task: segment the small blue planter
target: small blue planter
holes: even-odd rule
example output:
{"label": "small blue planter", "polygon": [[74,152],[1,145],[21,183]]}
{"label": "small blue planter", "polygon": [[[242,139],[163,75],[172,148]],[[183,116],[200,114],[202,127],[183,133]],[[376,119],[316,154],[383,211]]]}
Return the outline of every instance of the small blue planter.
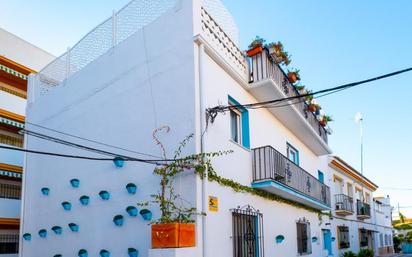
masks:
{"label": "small blue planter", "polygon": [[31,239],[31,234],[29,233],[24,233],[26,234],[22,234],[24,235],[22,236],[25,241],[30,241]]}
{"label": "small blue planter", "polygon": [[150,210],[146,209],[143,209],[139,212],[140,214],[143,218],[144,220],[149,221],[152,219],[152,212]]}
{"label": "small blue planter", "polygon": [[128,248],[128,253],[129,257],[138,257],[139,255],[139,251],[137,249],[133,248]]}
{"label": "small blue planter", "polygon": [[109,200],[110,198],[110,193],[107,191],[104,190],[99,192],[99,196],[100,196],[102,200]]}
{"label": "small blue planter", "polygon": [[80,197],[79,200],[82,205],[88,205],[90,200],[90,197],[85,195],[84,195]]}
{"label": "small blue planter", "polygon": [[73,188],[78,188],[80,185],[80,180],[75,178],[73,179],[72,180],[71,178],[70,183]]}
{"label": "small blue planter", "polygon": [[138,215],[138,209],[136,207],[132,206],[128,206],[126,209],[126,211],[130,216],[135,217]]}
{"label": "small blue planter", "polygon": [[70,211],[72,206],[70,202],[64,201],[66,202],[63,202],[61,203],[64,209],[65,210]]}
{"label": "small blue planter", "polygon": [[121,215],[116,215],[115,217],[114,215],[113,221],[116,226],[122,226],[124,222],[124,217]]}
{"label": "small blue planter", "polygon": [[114,165],[119,168],[123,167],[124,166],[124,162],[125,162],[123,158],[121,157],[115,157],[113,160]]}
{"label": "small blue planter", "polygon": [[41,190],[42,194],[46,196],[48,196],[50,191],[50,189],[46,187],[43,187]]}
{"label": "small blue planter", "polygon": [[100,252],[100,256],[103,257],[110,257],[110,252],[104,249],[103,248]]}
{"label": "small blue planter", "polygon": [[62,255],[60,254],[56,254],[52,257],[62,257]]}
{"label": "small blue planter", "polygon": [[45,229],[41,229],[41,231],[40,229],[38,233],[41,238],[46,238],[47,236],[47,230]]}
{"label": "small blue planter", "polygon": [[320,115],[320,110],[318,109],[316,109],[315,114],[316,116]]}
{"label": "small blue planter", "polygon": [[87,250],[83,249],[81,249],[80,251],[79,249],[78,256],[81,257],[87,257],[88,255],[88,254]]}
{"label": "small blue planter", "polygon": [[54,233],[58,235],[61,235],[62,233],[62,227],[58,226],[54,226],[51,228]]}
{"label": "small blue planter", "polygon": [[79,230],[79,225],[78,225],[74,223],[69,223],[68,226],[69,227],[71,231],[76,232],[80,231]]}
{"label": "small blue planter", "polygon": [[276,238],[276,243],[279,244],[283,242],[285,238],[283,235],[280,235],[276,236],[275,240]]}
{"label": "small blue planter", "polygon": [[130,183],[126,185],[126,188],[129,194],[135,194],[137,190],[137,186],[133,183]]}
{"label": "small blue planter", "polygon": [[319,240],[318,239],[317,237],[312,237],[312,242],[315,243]]}
{"label": "small blue planter", "polygon": [[333,242],[337,239],[334,237],[331,238],[332,242]]}

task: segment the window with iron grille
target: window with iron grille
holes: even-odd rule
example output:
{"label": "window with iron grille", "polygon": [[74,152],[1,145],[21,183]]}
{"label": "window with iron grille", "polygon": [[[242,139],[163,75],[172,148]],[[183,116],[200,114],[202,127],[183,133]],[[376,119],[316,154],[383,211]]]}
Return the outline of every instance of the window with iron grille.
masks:
{"label": "window with iron grille", "polygon": [[360,245],[361,247],[365,247],[368,246],[368,237],[367,230],[365,229],[360,229]]}
{"label": "window with iron grille", "polygon": [[345,226],[338,226],[338,237],[339,249],[346,249],[350,247],[349,229],[349,227]]}
{"label": "window with iron grille", "polygon": [[297,242],[298,254],[303,255],[307,254],[311,254],[311,240],[310,223],[303,219],[304,220],[300,220],[296,223],[297,225]]}
{"label": "window with iron grille", "polygon": [[14,254],[18,253],[19,243],[19,236],[17,235],[4,234],[0,234],[0,254]]}
{"label": "window with iron grille", "polygon": [[258,211],[257,211],[250,206],[246,206],[246,207],[234,209],[232,211],[233,235],[233,257],[264,257],[263,232],[263,215]]}

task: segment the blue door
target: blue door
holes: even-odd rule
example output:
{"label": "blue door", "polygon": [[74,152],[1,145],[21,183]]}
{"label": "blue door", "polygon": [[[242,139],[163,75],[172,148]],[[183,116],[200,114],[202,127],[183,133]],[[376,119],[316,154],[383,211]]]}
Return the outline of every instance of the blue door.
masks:
{"label": "blue door", "polygon": [[331,256],[333,256],[332,249],[332,238],[330,230],[322,230],[323,234],[323,243],[324,245],[323,249],[328,251],[328,255]]}

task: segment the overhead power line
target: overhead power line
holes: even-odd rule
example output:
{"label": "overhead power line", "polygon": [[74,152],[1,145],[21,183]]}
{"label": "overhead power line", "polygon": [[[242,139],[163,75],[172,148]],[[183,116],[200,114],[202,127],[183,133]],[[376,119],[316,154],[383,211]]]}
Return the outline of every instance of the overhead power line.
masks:
{"label": "overhead power line", "polygon": [[109,144],[90,139],[65,132],[54,129],[53,129],[37,124],[27,121],[24,123],[34,126],[50,131],[61,134],[67,136],[79,139],[93,143],[109,147],[114,148],[120,150],[122,150],[137,154],[147,156],[156,158],[160,158],[161,157],[157,156],[141,152],[124,148],[122,147],[116,146]]}
{"label": "overhead power line", "polygon": [[[220,105],[206,110],[208,118],[213,122],[216,117],[218,113],[223,113],[233,108],[243,108],[250,109],[267,108],[282,107],[286,105],[281,106],[270,106],[274,104],[290,101],[297,99],[301,99],[310,96],[315,96],[320,94],[324,94],[321,97],[354,87],[363,84],[375,81],[394,76],[407,72],[412,71],[412,67],[409,68],[405,69],[386,74],[372,78],[356,82],[350,83],[335,87],[325,89],[314,92],[299,95],[288,97],[271,100],[262,102],[239,105]],[[297,103],[289,103],[287,105],[293,104]]]}

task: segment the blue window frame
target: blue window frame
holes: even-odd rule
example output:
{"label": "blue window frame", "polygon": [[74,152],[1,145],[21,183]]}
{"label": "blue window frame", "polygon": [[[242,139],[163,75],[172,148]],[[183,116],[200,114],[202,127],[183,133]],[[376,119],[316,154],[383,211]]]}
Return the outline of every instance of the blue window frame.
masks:
{"label": "blue window frame", "polygon": [[230,96],[228,96],[229,105],[237,106],[230,109],[230,127],[231,139],[236,142],[240,144],[245,148],[250,149],[250,142],[249,121],[249,117],[248,110],[242,106],[240,103]]}
{"label": "blue window frame", "polygon": [[299,165],[299,151],[294,147],[291,144],[287,143],[287,158],[293,162],[297,165]]}
{"label": "blue window frame", "polygon": [[324,183],[324,173],[322,171],[318,170],[318,180],[322,183]]}

